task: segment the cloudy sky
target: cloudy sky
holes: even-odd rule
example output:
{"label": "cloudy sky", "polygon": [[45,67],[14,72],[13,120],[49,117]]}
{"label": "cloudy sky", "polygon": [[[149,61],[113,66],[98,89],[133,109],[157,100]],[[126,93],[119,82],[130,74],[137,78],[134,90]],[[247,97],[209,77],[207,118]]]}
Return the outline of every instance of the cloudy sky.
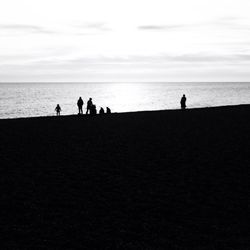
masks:
{"label": "cloudy sky", "polygon": [[249,16],[250,0],[120,0],[1,0],[0,7],[0,82],[14,81],[250,81],[250,20]]}

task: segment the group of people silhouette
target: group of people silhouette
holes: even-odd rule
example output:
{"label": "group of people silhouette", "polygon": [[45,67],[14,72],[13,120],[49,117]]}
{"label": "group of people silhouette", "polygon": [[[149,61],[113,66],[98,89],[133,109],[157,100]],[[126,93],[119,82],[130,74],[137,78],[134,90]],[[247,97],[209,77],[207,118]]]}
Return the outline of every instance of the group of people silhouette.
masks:
{"label": "group of people silhouette", "polygon": [[[93,104],[92,99],[93,98],[89,98],[89,99],[87,102],[86,114],[94,115],[98,114],[97,113],[96,105]],[[77,102],[78,110],[78,114],[81,115],[83,114],[83,107],[84,103],[81,97],[80,96]],[[181,106],[181,109],[186,109],[186,101],[187,99],[184,93],[183,95],[180,102]],[[60,116],[61,108],[59,104],[58,103],[55,109],[57,116]],[[105,112],[103,108],[101,107],[100,106],[99,114],[105,114]],[[110,114],[111,112],[110,108],[108,107],[106,107],[106,114]]]}
{"label": "group of people silhouette", "polygon": [[[87,102],[86,114],[94,115],[98,113],[97,112],[96,105],[92,103],[92,98],[89,98],[89,100]],[[81,97],[80,96],[77,102],[78,109],[78,113],[79,115],[83,114],[83,105],[84,103]],[[105,112],[103,108],[101,107],[100,106],[99,114],[104,114]],[[109,107],[106,107],[106,112],[107,114],[111,113],[111,111]]]}
{"label": "group of people silhouette", "polygon": [[[98,114],[97,113],[96,105],[92,103],[92,98],[89,98],[89,100],[87,102],[86,114],[94,115]],[[83,115],[83,108],[84,102],[80,96],[77,102],[78,110],[78,115]],[[61,110],[62,110],[59,104],[58,103],[55,109],[57,117],[58,116],[60,116]],[[99,114],[105,114],[105,112],[103,108],[101,107],[100,106]],[[106,107],[106,114],[110,114],[111,113],[111,109],[108,107]]]}

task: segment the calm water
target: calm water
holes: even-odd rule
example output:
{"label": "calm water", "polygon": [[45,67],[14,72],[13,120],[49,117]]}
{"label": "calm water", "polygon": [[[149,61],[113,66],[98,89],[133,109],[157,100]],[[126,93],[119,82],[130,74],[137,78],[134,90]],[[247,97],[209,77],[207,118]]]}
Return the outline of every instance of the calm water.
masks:
{"label": "calm water", "polygon": [[86,108],[86,103],[89,97],[92,97],[93,101],[97,108],[109,106],[113,112],[123,112],[149,110],[172,109],[179,109],[180,105],[180,98],[185,93],[187,97],[187,108],[219,106],[224,105],[246,104],[250,103],[250,83],[0,83],[0,118],[28,117],[33,116],[46,116],[55,115],[55,107],[58,102],[62,109],[62,115],[75,114],[77,113],[76,101],[81,95],[85,103],[83,108]]}

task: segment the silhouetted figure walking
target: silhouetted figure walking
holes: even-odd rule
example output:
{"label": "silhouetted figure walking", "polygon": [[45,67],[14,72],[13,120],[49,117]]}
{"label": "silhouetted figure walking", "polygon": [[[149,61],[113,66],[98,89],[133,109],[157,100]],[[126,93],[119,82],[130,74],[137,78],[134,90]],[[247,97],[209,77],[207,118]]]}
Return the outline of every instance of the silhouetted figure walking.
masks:
{"label": "silhouetted figure walking", "polygon": [[99,114],[104,114],[105,113],[103,108],[101,107],[99,111]]}
{"label": "silhouetted figure walking", "polygon": [[88,102],[87,103],[87,109],[86,114],[88,114],[88,112],[91,112],[91,108],[93,104],[92,102],[92,98],[89,98]]}
{"label": "silhouetted figure walking", "polygon": [[181,109],[185,109],[186,107],[186,97],[184,93],[183,95],[180,102],[181,104]]}
{"label": "silhouetted figure walking", "polygon": [[55,109],[57,116],[60,116],[61,108],[59,104],[58,103]]}
{"label": "silhouetted figure walking", "polygon": [[107,114],[111,114],[111,109],[108,107],[106,107],[106,112]]}
{"label": "silhouetted figure walking", "polygon": [[78,114],[83,114],[83,112],[82,108],[84,103],[81,97],[80,96],[77,102],[78,110],[79,110]]}

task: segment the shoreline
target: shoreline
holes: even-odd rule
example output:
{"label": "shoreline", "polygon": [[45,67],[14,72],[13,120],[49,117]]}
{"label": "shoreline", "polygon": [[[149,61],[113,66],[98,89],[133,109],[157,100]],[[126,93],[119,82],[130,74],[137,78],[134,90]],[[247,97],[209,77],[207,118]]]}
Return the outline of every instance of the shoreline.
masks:
{"label": "shoreline", "polygon": [[[205,110],[227,109],[244,108],[250,107],[250,104],[238,104],[236,105],[230,105],[214,106],[204,107],[190,108],[186,108],[184,111],[188,111]],[[111,113],[111,115],[130,114],[148,113],[159,112],[175,112],[182,111],[184,110],[178,109],[172,109],[152,110],[135,111],[121,112],[117,112]],[[34,116],[22,117],[4,118],[0,118],[0,121],[9,120],[13,120],[32,119],[40,119],[44,118],[47,119],[56,117],[58,118],[55,113],[55,115],[41,116]],[[67,118],[74,117],[78,117],[80,116],[77,114],[71,114],[67,115],[60,115],[60,117]],[[89,115],[83,114],[84,115],[80,115],[82,117],[94,117]],[[101,116],[98,114],[94,116]],[[108,114],[104,114],[103,116],[107,115]]]}

